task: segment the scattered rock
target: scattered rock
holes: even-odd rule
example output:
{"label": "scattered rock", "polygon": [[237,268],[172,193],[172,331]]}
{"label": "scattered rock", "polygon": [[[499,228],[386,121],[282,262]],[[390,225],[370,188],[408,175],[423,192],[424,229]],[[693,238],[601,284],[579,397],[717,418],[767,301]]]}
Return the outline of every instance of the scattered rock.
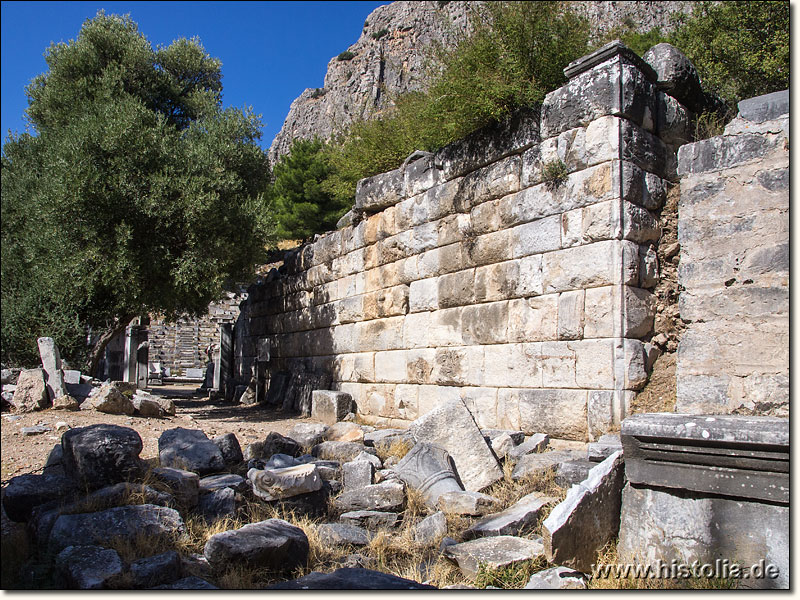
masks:
{"label": "scattered rock", "polygon": [[582,453],[572,450],[559,450],[540,453],[528,454],[521,457],[515,467],[512,473],[512,479],[516,480],[524,477],[541,475],[549,471],[553,471],[557,470],[560,463],[572,460],[583,458]]}
{"label": "scattered rock", "polygon": [[211,521],[230,516],[237,512],[238,506],[236,493],[231,487],[224,487],[201,495],[198,500],[197,510],[206,520]]}
{"label": "scattered rock", "polygon": [[26,427],[20,428],[20,433],[25,436],[30,436],[43,434],[48,432],[53,431],[53,428],[47,425],[41,424],[36,426]]}
{"label": "scattered rock", "polygon": [[502,470],[496,458],[485,440],[472,415],[462,400],[458,399],[448,402],[432,410],[412,423],[408,431],[417,442],[424,441],[444,448],[454,460],[458,475],[465,489],[472,491],[479,491],[502,478]]}
{"label": "scattered rock", "polygon": [[432,508],[438,506],[439,497],[444,493],[462,491],[462,487],[458,480],[453,462],[447,451],[440,447],[426,443],[417,443],[394,468],[395,473],[409,486],[421,492],[425,500],[426,505]]}
{"label": "scattered rock", "polygon": [[203,475],[223,471],[225,467],[225,462],[219,447],[210,440],[203,431],[180,428],[166,430],[160,437],[158,443],[160,461],[162,466],[184,469]]}
{"label": "scattered rock", "polygon": [[30,369],[21,371],[19,376],[13,396],[10,403],[17,412],[30,412],[47,408],[50,404],[45,382],[43,369]]}
{"label": "scattered rock", "polygon": [[81,404],[80,410],[93,410],[109,414],[123,414],[131,416],[135,414],[135,408],[131,400],[119,390],[116,384],[112,382],[103,385],[98,389]]}
{"label": "scattered rock", "polygon": [[167,485],[177,502],[187,508],[192,508],[198,505],[199,489],[199,476],[195,473],[180,469],[169,467],[159,467],[152,470],[152,473],[157,480]]}
{"label": "scattered rock", "polygon": [[56,556],[55,563],[56,580],[67,589],[95,590],[107,588],[109,584],[122,575],[124,568],[123,562],[116,551],[92,545],[73,545],[65,548]]}
{"label": "scattered rock", "polygon": [[557,502],[557,498],[541,495],[535,492],[525,496],[506,509],[498,513],[488,515],[475,523],[464,532],[464,538],[468,540],[480,537],[485,537],[505,535],[519,536],[530,532],[538,522],[543,508],[549,504]]}
{"label": "scattered rock", "polygon": [[533,574],[523,589],[587,589],[585,577],[581,572],[562,566],[556,566]]}
{"label": "scattered rock", "polygon": [[322,442],[328,427],[324,424],[310,423],[298,423],[291,428],[287,435],[305,448],[310,448]]}
{"label": "scattered rock", "polygon": [[124,506],[91,513],[61,515],[56,520],[50,533],[49,542],[50,548],[57,552],[71,545],[92,544],[103,545],[118,537],[132,541],[142,534],[152,538],[154,544],[174,540],[174,538],[185,534],[185,526],[178,512],[173,509],[149,504]]}
{"label": "scattered rock", "polygon": [[364,445],[378,449],[384,448],[389,449],[394,443],[407,443],[413,446],[413,441],[410,435],[406,430],[396,429],[379,429],[372,432],[365,433],[364,438]]}
{"label": "scattered rock", "polygon": [[62,371],[62,363],[59,351],[53,339],[49,337],[40,337],[37,341],[44,372],[45,381],[50,402],[59,397],[67,394]]}
{"label": "scattered rock", "polygon": [[372,530],[383,528],[393,528],[397,526],[399,522],[399,514],[394,512],[389,512],[369,510],[359,510],[345,513],[339,516],[340,521],[360,526]]}
{"label": "scattered rock", "polygon": [[3,491],[3,497],[2,502],[4,510],[10,519],[17,522],[23,522],[28,521],[34,508],[53,500],[59,500],[67,498],[76,490],[73,481],[64,475],[50,474],[24,474],[11,479]]}
{"label": "scattered rock", "polygon": [[344,523],[326,523],[318,526],[317,531],[321,542],[326,545],[335,546],[347,545],[362,546],[368,545],[372,537],[369,532],[365,529],[356,525]]}
{"label": "scattered rock", "polygon": [[349,491],[365,487],[373,484],[374,467],[373,464],[365,460],[356,460],[342,464],[342,481],[344,490]]}
{"label": "scattered rock", "polygon": [[138,560],[130,564],[129,571],[131,578],[131,587],[136,588],[150,588],[158,585],[172,583],[181,576],[181,560],[177,552],[171,550],[163,553]]}
{"label": "scattered rock", "polygon": [[260,470],[252,469],[248,471],[247,476],[252,485],[253,493],[260,498],[267,501],[282,499],[319,490],[322,486],[322,480],[315,464],[311,463],[279,469]]}
{"label": "scattered rock", "polygon": [[506,457],[515,446],[513,440],[509,434],[505,433],[501,433],[501,434],[489,440],[492,450],[499,460]]}
{"label": "scattered rock", "polygon": [[231,467],[243,462],[244,458],[239,442],[234,433],[230,432],[225,434],[214,437],[211,441],[218,446],[222,454],[226,466]]}
{"label": "scattered rock", "polygon": [[416,525],[413,530],[414,542],[419,546],[431,546],[435,544],[447,534],[447,527],[446,516],[441,510],[424,519]]}
{"label": "scattered rock", "polygon": [[401,510],[405,499],[404,488],[402,484],[394,482],[386,482],[379,484],[373,484],[356,490],[346,491],[337,497],[334,501],[336,508],[343,511],[374,510],[379,510],[395,512]]}
{"label": "scattered rock", "polygon": [[249,524],[235,530],[230,530],[211,536],[204,546],[204,556],[213,568],[222,569],[231,563],[249,567],[264,567],[276,571],[288,571],[306,563],[309,551],[308,539],[303,530],[280,519],[271,519],[260,522]]}
{"label": "scattered rock", "polygon": [[463,491],[455,491],[442,494],[438,500],[438,506],[442,511],[459,515],[477,516],[484,515],[497,507],[499,500],[491,496],[479,492]]}
{"label": "scattered rock", "polygon": [[143,473],[145,466],[139,455],[143,447],[141,438],[137,432],[130,428],[106,424],[98,424],[67,430],[62,437],[63,456],[62,461],[66,474],[90,488],[95,489],[119,482],[137,478]]}
{"label": "scattered rock", "polygon": [[235,491],[242,492],[246,491],[249,487],[246,479],[238,475],[229,473],[225,473],[203,477],[199,482],[199,492],[202,494],[226,488],[230,488]]}
{"label": "scattered rock", "polygon": [[151,394],[142,390],[136,390],[131,401],[133,405],[142,417],[153,417],[157,418],[169,416],[174,416],[176,412],[176,408],[173,400],[156,395]]}
{"label": "scattered rock", "polygon": [[585,459],[579,459],[560,463],[556,472],[555,479],[555,483],[561,487],[568,488],[573,485],[581,482],[585,480],[589,472],[598,463]]}
{"label": "scattered rock", "polygon": [[330,425],[342,420],[353,409],[353,401],[350,394],[343,392],[323,390],[313,390],[312,395],[311,418]]}
{"label": "scattered rock", "polygon": [[618,535],[619,530],[622,486],[624,482],[624,467],[622,452],[618,451],[592,469],[585,481],[570,488],[565,500],[555,507],[543,524],[542,529],[548,561],[577,569],[583,572],[589,572],[599,550]]}
{"label": "scattered rock", "polygon": [[354,460],[361,452],[376,453],[373,449],[366,448],[361,444],[352,442],[336,441],[325,441],[312,448],[311,454],[318,458],[328,460],[337,460],[341,462],[348,462]]}
{"label": "scattered rock", "polygon": [[72,411],[80,409],[80,403],[75,398],[70,395],[63,395],[56,398],[53,402],[53,409],[58,410],[63,410]]}
{"label": "scattered rock", "polygon": [[587,451],[589,460],[595,462],[601,462],[617,451],[622,450],[622,444],[619,434],[604,434],[595,442],[589,443]]}
{"label": "scattered rock", "polygon": [[360,426],[354,423],[348,422],[338,422],[329,426],[326,431],[324,436],[326,441],[337,441],[362,443],[364,439],[364,433]]}
{"label": "scattered rock", "polygon": [[538,433],[531,436],[521,444],[512,449],[509,454],[513,458],[517,459],[528,454],[535,453],[540,453],[545,450],[549,443],[549,435]]}
{"label": "scattered rock", "polygon": [[504,535],[480,538],[466,542],[446,546],[445,555],[455,560],[463,574],[474,581],[482,565],[490,569],[496,569],[534,559],[544,553],[544,547],[540,539],[536,540]]}
{"label": "scattered rock", "polygon": [[284,436],[276,432],[270,432],[263,442],[254,442],[246,447],[244,453],[244,459],[248,460],[256,458],[268,459],[275,454],[284,454],[296,457],[301,456],[304,452],[303,447],[295,440]]}
{"label": "scattered rock", "polygon": [[482,429],[481,431],[485,438],[488,438],[490,442],[496,438],[505,434],[506,435],[510,436],[515,446],[523,443],[525,439],[525,435],[523,431],[516,430],[494,429]]}
{"label": "scattered rock", "polygon": [[330,573],[313,572],[303,577],[270,586],[266,589],[329,590],[402,590],[435,589],[435,587],[381,572],[360,568],[342,568]]}

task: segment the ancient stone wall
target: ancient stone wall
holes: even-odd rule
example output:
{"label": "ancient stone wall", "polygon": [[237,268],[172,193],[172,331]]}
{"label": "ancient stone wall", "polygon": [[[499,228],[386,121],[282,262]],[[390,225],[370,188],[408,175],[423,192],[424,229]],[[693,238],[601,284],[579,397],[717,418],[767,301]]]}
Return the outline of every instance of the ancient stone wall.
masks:
{"label": "ancient stone wall", "polygon": [[212,344],[220,344],[219,323],[232,323],[237,319],[239,312],[239,304],[242,300],[242,295],[227,293],[225,299],[210,304],[208,313],[197,318],[185,318],[175,322],[168,322],[158,316],[152,316],[148,330],[149,352],[149,362],[160,362],[163,367],[168,367],[172,375],[180,375],[190,368],[205,368],[209,360],[205,350]]}
{"label": "ancient stone wall", "polygon": [[656,89],[656,72],[623,46],[612,43],[568,67],[569,83],[548,95],[539,113],[521,113],[500,126],[477,133],[435,154],[414,153],[400,169],[359,182],[353,223],[304,246],[288,257],[282,274],[274,270],[264,283],[251,287],[237,326],[235,377],[247,383],[257,359],[259,340],[270,340],[269,372],[329,372],[335,388],[352,394],[361,415],[386,422],[413,420],[449,398],[463,397],[481,426],[543,431],[562,438],[591,439],[617,425],[633,393],[647,381],[643,343],[653,334],[652,293],[658,271],[652,244],[659,239],[659,226],[651,211],[658,210],[665,199],[666,178],[675,173],[674,155],[659,138],[676,125],[658,115],[687,115],[675,100],[673,112],[658,109],[668,98]]}
{"label": "ancient stone wall", "polygon": [[720,136],[683,146],[678,153],[681,188],[678,229],[681,248],[679,273],[681,317],[688,325],[678,348],[677,381],[677,411],[714,414],[731,413],[789,416],[789,92],[785,91],[740,102],[738,115]]}

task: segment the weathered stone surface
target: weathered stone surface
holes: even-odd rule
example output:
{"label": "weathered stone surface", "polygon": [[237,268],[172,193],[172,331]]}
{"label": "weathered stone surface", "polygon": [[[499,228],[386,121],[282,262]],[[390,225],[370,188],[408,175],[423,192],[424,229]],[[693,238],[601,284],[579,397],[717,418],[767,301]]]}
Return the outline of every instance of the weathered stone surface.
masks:
{"label": "weathered stone surface", "polygon": [[705,100],[697,70],[688,58],[677,48],[667,43],[660,43],[650,48],[643,56],[643,60],[651,66],[657,75],[656,86],[675,98],[695,112],[701,112],[705,106]]}
{"label": "weathered stone surface", "polygon": [[53,338],[47,337],[40,337],[37,341],[44,372],[47,390],[51,402],[55,399],[68,393],[64,383],[60,354]]}
{"label": "weathered stone surface", "polygon": [[587,478],[589,471],[598,463],[587,459],[580,459],[578,460],[572,460],[560,463],[556,472],[555,479],[556,484],[562,487],[567,488],[583,481]]}
{"label": "weathered stone surface", "polygon": [[211,441],[216,444],[222,454],[225,464],[230,467],[241,463],[244,459],[240,444],[234,433],[230,432],[225,434],[213,437]]}
{"label": "weathered stone surface", "polygon": [[312,396],[311,418],[330,425],[342,420],[349,413],[353,411],[353,403],[352,398],[349,393],[324,390],[313,390]]}
{"label": "weathered stone surface", "polygon": [[143,473],[144,465],[139,456],[143,446],[141,438],[135,430],[114,425],[100,424],[71,429],[64,433],[61,440],[63,455],[62,460],[66,474],[93,490],[107,485],[134,478]]}
{"label": "weathered stone surface", "polygon": [[32,510],[37,506],[41,505],[53,500],[66,500],[75,490],[75,484],[71,479],[63,475],[51,474],[25,474],[11,478],[3,492],[3,508],[10,519],[17,522],[25,522],[30,518]]}
{"label": "weathered stone surface", "polygon": [[512,437],[507,433],[501,433],[501,434],[488,440],[493,451],[496,457],[501,460],[507,456],[512,451],[515,446]]}
{"label": "weathered stone surface", "polygon": [[345,491],[334,500],[335,505],[339,510],[346,511],[372,510],[393,512],[401,510],[405,501],[404,487],[401,483],[389,481],[378,484],[374,484],[351,491]]}
{"label": "weathered stone surface", "polygon": [[277,469],[262,470],[250,469],[247,474],[253,488],[253,493],[264,500],[269,501],[305,494],[319,490],[322,486],[322,480],[316,467],[313,463]]}
{"label": "weathered stone surface", "polygon": [[123,562],[116,551],[96,546],[84,545],[66,547],[55,557],[55,575],[58,582],[66,589],[94,590],[107,588],[109,584],[122,575],[124,570]]}
{"label": "weathered stone surface", "polygon": [[349,545],[358,546],[363,546],[368,545],[372,536],[367,530],[354,524],[342,523],[326,523],[318,526],[317,531],[322,543],[331,546]]}
{"label": "weathered stone surface", "polygon": [[448,546],[445,550],[445,555],[455,560],[464,575],[471,579],[475,579],[481,566],[491,569],[497,569],[536,558],[544,553],[544,548],[541,541],[511,536],[502,535],[482,538]]}
{"label": "weathered stone surface", "polygon": [[589,572],[599,550],[618,535],[622,488],[624,481],[624,465],[621,452],[616,452],[591,470],[586,480],[570,489],[565,500],[554,508],[542,525],[543,537],[548,561]]}
{"label": "weathered stone surface", "polygon": [[425,518],[414,526],[413,533],[414,543],[419,546],[432,546],[439,542],[439,540],[445,536],[447,532],[447,520],[444,512],[439,511]]}
{"label": "weathered stone surface", "polygon": [[351,422],[338,422],[329,426],[325,434],[325,440],[330,441],[341,441],[363,443],[364,433],[360,426]]}
{"label": "weathered stone surface", "polygon": [[[314,423],[297,423],[289,431],[287,435],[299,443],[302,447],[310,448],[322,442],[324,438],[325,431],[327,430],[327,425]],[[313,400],[312,402],[312,411],[313,409]]]}
{"label": "weathered stone surface", "polygon": [[218,446],[209,439],[202,430],[192,430],[181,428],[166,430],[159,438],[159,458],[162,466],[172,467],[187,470],[203,475],[223,471],[225,467],[224,458]]}
{"label": "weathered stone surface", "polygon": [[308,540],[304,532],[299,528],[279,519],[270,519],[261,522],[248,524],[238,529],[227,531],[211,536],[204,546],[204,556],[213,568],[221,569],[230,564],[239,564],[249,567],[264,567],[277,571],[288,571],[306,563],[309,550]]}
{"label": "weathered stone surface", "polygon": [[120,482],[116,484],[99,489],[91,493],[83,499],[80,499],[73,503],[67,512],[86,512],[87,508],[93,511],[99,507],[112,507],[122,504],[132,504],[132,498],[139,498],[146,503],[161,506],[170,506],[174,502],[171,494],[159,491],[150,486],[139,483]]}
{"label": "weathered stone surface", "polygon": [[255,442],[246,446],[243,456],[246,461],[255,458],[262,458],[267,459],[276,454],[282,454],[296,457],[301,456],[304,452],[303,446],[293,439],[282,435],[276,432],[270,432],[263,442]]}
{"label": "weathered stone surface", "polygon": [[484,428],[483,428],[481,429],[483,435],[491,440],[495,439],[499,436],[505,434],[511,437],[513,444],[516,446],[523,443],[526,437],[524,431],[514,430]]}
{"label": "weathered stone surface", "polygon": [[586,581],[583,573],[561,566],[556,566],[533,574],[523,589],[587,589]]}
{"label": "weathered stone surface", "polygon": [[358,510],[344,513],[339,517],[340,521],[353,524],[371,530],[383,528],[395,528],[399,523],[399,513],[369,510]]}
{"label": "weathered stone surface", "polygon": [[133,415],[135,412],[135,408],[131,400],[121,392],[114,382],[105,384],[99,388],[81,404],[80,410],[97,410],[95,411],[111,414],[120,414]]}
{"label": "weathered stone surface", "polygon": [[517,459],[528,454],[543,452],[548,446],[550,439],[548,435],[543,433],[538,433],[530,436],[524,442],[513,448],[509,454],[512,458]]}
{"label": "weathered stone surface", "polygon": [[163,590],[213,590],[220,589],[207,581],[197,576],[188,576],[172,583],[164,584],[156,586],[150,589]]}
{"label": "weathered stone surface", "polygon": [[479,491],[502,478],[502,471],[490,448],[484,439],[472,415],[461,399],[448,402],[434,409],[413,423],[409,429],[410,434],[419,442],[426,442],[437,445],[445,449],[453,459],[459,477],[467,490]]}
{"label": "weathered stone surface", "polygon": [[53,410],[63,410],[72,411],[80,409],[80,403],[73,397],[69,395],[65,395],[56,398],[53,402]]}
{"label": "weathered stone surface", "polygon": [[435,587],[381,572],[362,568],[342,568],[330,573],[313,572],[303,577],[283,582],[270,586],[267,590],[309,590],[313,589],[320,590],[406,590],[435,589]]}
{"label": "weathered stone surface", "polygon": [[175,498],[179,503],[188,508],[192,508],[197,505],[199,493],[199,485],[200,477],[195,473],[180,469],[168,467],[159,467],[152,470],[152,473],[157,480],[167,485]]}
{"label": "weathered stone surface", "polygon": [[318,458],[326,460],[337,460],[341,462],[346,462],[354,460],[360,453],[365,451],[373,454],[375,451],[360,444],[352,442],[326,441],[317,445],[312,448],[312,455]]}
{"label": "weathered stone surface", "polygon": [[138,389],[134,394],[131,401],[136,411],[143,417],[155,417],[174,416],[176,408],[172,399],[160,397]]}
{"label": "weathered stone surface", "polygon": [[587,450],[589,460],[596,462],[601,462],[617,451],[622,449],[622,443],[619,434],[604,434],[595,442],[589,443]]}
{"label": "weathered stone surface", "polygon": [[459,491],[463,489],[455,470],[453,460],[443,448],[422,442],[415,445],[393,469],[397,476],[408,485],[423,494],[426,505],[432,508],[438,506],[438,500],[443,493]]}
{"label": "weathered stone surface", "polygon": [[525,496],[503,511],[485,516],[464,531],[464,538],[468,540],[473,538],[506,535],[518,536],[529,533],[538,522],[543,508],[549,504],[557,502],[556,498],[542,495],[534,492]]}
{"label": "weathered stone surface", "polygon": [[499,501],[497,498],[479,492],[465,491],[455,491],[451,492],[447,492],[439,496],[438,501],[438,506],[442,511],[459,515],[477,516],[484,515],[497,508]]}
{"label": "weathered stone surface", "polygon": [[232,517],[238,508],[237,495],[233,488],[227,487],[222,487],[200,495],[198,501],[197,510],[206,520],[211,521],[227,517]]}
{"label": "weathered stone surface", "polygon": [[364,460],[356,460],[342,464],[342,479],[343,489],[347,491],[358,489],[373,484],[374,467],[371,462]]}
{"label": "weathered stone surface", "polygon": [[547,452],[529,454],[520,458],[512,473],[512,478],[516,480],[528,476],[534,476],[549,471],[553,471],[557,470],[560,463],[581,458],[583,457],[580,452],[571,450],[559,450]]}
{"label": "weathered stone surface", "polygon": [[738,103],[738,116],[748,121],[758,123],[776,119],[784,115],[788,115],[790,111],[790,101],[789,90],[783,90],[743,100]]}
{"label": "weathered stone surface", "polygon": [[181,577],[181,560],[177,552],[171,550],[163,553],[134,561],[130,564],[129,571],[131,578],[131,588],[151,588],[159,585],[173,583]]}
{"label": "weathered stone surface", "polygon": [[199,492],[203,494],[217,490],[226,488],[230,488],[236,491],[242,492],[248,490],[247,480],[242,476],[231,473],[222,474],[207,476],[199,480]]}
{"label": "weathered stone surface", "polygon": [[391,171],[362,179],[357,183],[354,210],[369,213],[375,213],[396,204],[405,198],[405,180],[403,167]]}
{"label": "weathered stone surface", "polygon": [[44,378],[44,373],[43,369],[31,369],[20,372],[14,392],[10,403],[17,412],[31,412],[35,410],[39,410],[49,406],[49,400]]}
{"label": "weathered stone surface", "polygon": [[736,136],[719,136],[682,146],[678,152],[678,175],[685,175],[715,171],[734,167],[762,157],[783,141],[776,137],[771,139],[762,135],[744,133]]}
{"label": "weathered stone surface", "polygon": [[98,512],[92,513],[62,515],[57,518],[50,533],[49,544],[53,550],[59,551],[71,545],[103,545],[117,537],[125,538],[132,542],[137,536],[144,535],[151,537],[154,543],[166,541],[185,534],[185,527],[179,513],[173,509],[149,504],[117,507]]}

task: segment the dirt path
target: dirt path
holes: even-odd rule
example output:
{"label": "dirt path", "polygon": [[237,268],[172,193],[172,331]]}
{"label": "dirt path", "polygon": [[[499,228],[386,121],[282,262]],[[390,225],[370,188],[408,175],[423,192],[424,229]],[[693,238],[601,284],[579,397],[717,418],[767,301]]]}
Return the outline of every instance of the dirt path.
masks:
{"label": "dirt path", "polygon": [[[51,409],[23,414],[3,412],[0,429],[2,445],[2,480],[3,486],[11,477],[23,474],[40,472],[53,446],[58,443],[65,429],[56,430],[56,425],[62,421],[72,428],[101,423],[115,424],[132,428],[138,432],[143,442],[142,459],[158,457],[158,438],[165,430],[178,427],[203,430],[209,437],[230,432],[235,433],[242,447],[254,441],[263,440],[271,430],[286,434],[294,424],[311,420],[254,405],[250,406],[223,404],[212,404],[207,397],[196,392],[197,385],[169,385],[150,389],[152,393],[172,398],[176,406],[176,416],[166,418],[149,418],[106,414],[93,411],[63,411]],[[20,429],[38,424],[47,425],[54,430],[42,434],[24,435]]]}

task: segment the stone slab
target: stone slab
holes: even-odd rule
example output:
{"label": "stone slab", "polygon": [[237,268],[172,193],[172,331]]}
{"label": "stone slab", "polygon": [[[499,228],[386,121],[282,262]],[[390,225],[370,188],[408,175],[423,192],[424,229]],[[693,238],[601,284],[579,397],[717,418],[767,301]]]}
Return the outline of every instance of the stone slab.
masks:
{"label": "stone slab", "polygon": [[445,555],[457,562],[463,574],[473,580],[478,576],[481,566],[493,570],[531,560],[536,558],[544,553],[544,547],[540,539],[536,540],[512,536],[503,535],[481,538],[458,544],[449,545],[445,550]]}
{"label": "stone slab", "polygon": [[557,502],[556,498],[542,495],[535,492],[525,496],[503,511],[488,515],[477,521],[464,532],[464,539],[505,535],[519,536],[530,532],[537,523],[543,508],[549,504]]}

